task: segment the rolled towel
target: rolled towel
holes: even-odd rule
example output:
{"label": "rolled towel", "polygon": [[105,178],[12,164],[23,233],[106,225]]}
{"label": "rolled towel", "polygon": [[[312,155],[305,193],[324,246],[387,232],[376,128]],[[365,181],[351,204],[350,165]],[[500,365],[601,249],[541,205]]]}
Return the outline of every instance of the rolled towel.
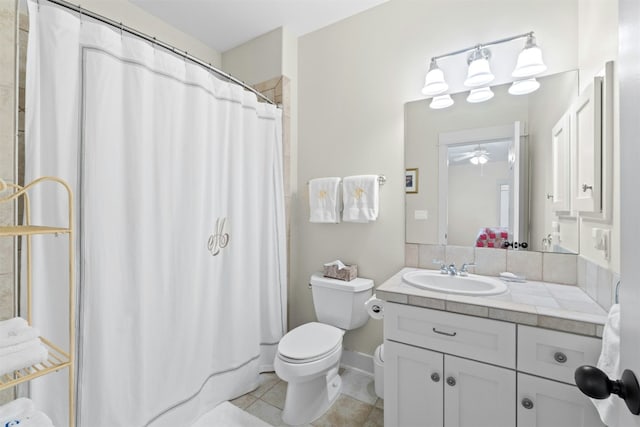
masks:
{"label": "rolled towel", "polygon": [[357,176],[350,176],[343,178],[343,202],[344,206],[342,219],[346,222],[352,222],[365,223],[377,220],[379,211],[379,186],[378,175],[359,175]]}
{"label": "rolled towel", "polygon": [[39,337],[40,333],[38,329],[28,326],[22,328],[9,331],[5,334],[0,334],[0,348],[8,347],[25,342],[32,340],[35,338]]}
{"label": "rolled towel", "polygon": [[[609,378],[617,379],[621,377],[620,360],[620,308],[619,304],[614,304],[610,309],[603,333],[601,354],[597,363],[597,367],[607,374]],[[618,425],[617,406],[621,400],[612,395],[603,400],[591,399],[597,410],[603,423],[609,426]]]}
{"label": "rolled towel", "polygon": [[0,406],[0,426],[13,425],[12,421],[15,425],[15,421],[22,422],[22,420],[34,414],[36,410],[33,401],[27,398],[19,398],[4,405]]}
{"label": "rolled towel", "polygon": [[[41,339],[37,337],[30,340],[17,344],[9,346],[4,347],[0,347],[0,357],[13,353],[18,352],[30,347],[35,344],[41,344]],[[0,427],[4,427],[1,424]]]}
{"label": "rolled towel", "polygon": [[51,420],[47,415],[40,411],[36,411],[34,414],[21,421],[16,427],[53,427],[53,424]]}
{"label": "rolled towel", "polygon": [[329,177],[325,178],[320,178],[309,180],[309,194],[310,222],[317,223],[340,223],[340,215],[341,201],[339,195],[341,178],[337,177]]}
{"label": "rolled towel", "polygon": [[20,351],[8,354],[0,357],[0,376],[27,367],[43,362],[47,360],[48,352],[46,348],[40,343],[35,343]]}
{"label": "rolled towel", "polygon": [[28,322],[22,318],[18,317],[16,317],[4,321],[0,321],[0,337],[7,335],[11,332],[28,327]]}

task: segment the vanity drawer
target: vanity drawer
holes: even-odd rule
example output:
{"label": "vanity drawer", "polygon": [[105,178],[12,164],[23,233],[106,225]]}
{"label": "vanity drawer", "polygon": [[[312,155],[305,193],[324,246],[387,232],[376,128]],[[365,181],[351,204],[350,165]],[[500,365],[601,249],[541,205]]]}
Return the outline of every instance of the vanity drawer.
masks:
{"label": "vanity drawer", "polygon": [[482,318],[464,315],[394,303],[387,303],[385,307],[384,328],[384,334],[385,338],[449,354],[463,357],[511,368],[515,368],[516,356],[516,333],[515,324]]}
{"label": "vanity drawer", "polygon": [[596,338],[526,326],[518,325],[518,370],[575,385],[574,376],[575,369],[583,364],[596,365],[601,351],[601,340]]}

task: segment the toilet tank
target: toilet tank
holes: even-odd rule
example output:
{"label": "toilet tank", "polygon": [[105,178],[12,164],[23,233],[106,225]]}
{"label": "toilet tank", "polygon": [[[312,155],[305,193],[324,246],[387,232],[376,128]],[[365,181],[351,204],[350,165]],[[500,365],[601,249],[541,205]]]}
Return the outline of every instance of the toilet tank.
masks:
{"label": "toilet tank", "polygon": [[372,295],[374,283],[372,279],[358,278],[351,281],[343,281],[325,277],[320,274],[311,275],[310,283],[312,287],[313,299],[316,315],[319,322],[331,325],[344,330],[351,330],[363,326],[368,320],[368,315],[364,304]]}

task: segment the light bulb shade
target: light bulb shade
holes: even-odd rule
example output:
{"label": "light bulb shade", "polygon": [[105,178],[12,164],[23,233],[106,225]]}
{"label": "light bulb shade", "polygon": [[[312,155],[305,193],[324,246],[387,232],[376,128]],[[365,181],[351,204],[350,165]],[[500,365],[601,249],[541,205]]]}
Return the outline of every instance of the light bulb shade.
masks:
{"label": "light bulb shade", "polygon": [[481,87],[483,88],[472,89],[469,94],[466,100],[470,103],[478,103],[486,101],[494,97],[494,94],[490,88],[491,87]]}
{"label": "light bulb shade", "polygon": [[435,96],[432,100],[430,104],[430,108],[433,109],[443,109],[453,105],[454,101],[453,100],[449,94],[445,94],[447,95],[443,95]]}
{"label": "light bulb shade", "polygon": [[491,72],[489,63],[488,59],[484,58],[474,59],[469,65],[467,77],[465,81],[464,80],[464,85],[468,87],[477,87],[486,85],[494,80],[495,76]]}
{"label": "light bulb shade", "polygon": [[541,49],[535,44],[535,39],[531,34],[527,39],[525,47],[520,53],[518,57],[516,66],[512,74],[512,76],[517,78],[528,77],[544,72],[547,68],[543,61]]}
{"label": "light bulb shade", "polygon": [[540,83],[534,78],[524,79],[525,80],[514,81],[508,90],[509,93],[513,95],[523,95],[531,93],[538,89],[540,87]]}
{"label": "light bulb shade", "polygon": [[433,96],[438,95],[444,92],[448,89],[448,85],[444,79],[444,75],[441,69],[437,67],[430,69],[426,76],[425,81],[425,85],[422,90],[422,93],[427,96]]}
{"label": "light bulb shade", "polygon": [[480,154],[470,158],[470,162],[474,165],[482,165],[487,163],[488,161],[488,157],[484,154]]}

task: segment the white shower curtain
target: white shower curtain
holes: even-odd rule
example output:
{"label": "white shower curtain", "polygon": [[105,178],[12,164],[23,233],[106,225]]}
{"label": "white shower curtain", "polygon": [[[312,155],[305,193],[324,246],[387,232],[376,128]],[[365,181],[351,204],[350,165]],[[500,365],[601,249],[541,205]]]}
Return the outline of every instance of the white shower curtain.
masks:
{"label": "white shower curtain", "polygon": [[[80,426],[186,426],[220,401],[231,399],[255,387],[260,371],[271,370],[276,346],[286,327],[286,268],[280,110],[257,101],[254,94],[218,79],[205,69],[108,26],[46,2],[30,2],[27,90],[26,181],[44,175],[57,175],[69,181],[76,195],[78,305],[78,421]],[[65,344],[65,255],[63,238],[34,240],[34,319],[45,335]],[[32,382],[31,397],[61,425],[67,424],[64,402],[66,377],[64,373]],[[55,223],[64,219],[64,199],[38,192],[32,196],[33,222]]]}

